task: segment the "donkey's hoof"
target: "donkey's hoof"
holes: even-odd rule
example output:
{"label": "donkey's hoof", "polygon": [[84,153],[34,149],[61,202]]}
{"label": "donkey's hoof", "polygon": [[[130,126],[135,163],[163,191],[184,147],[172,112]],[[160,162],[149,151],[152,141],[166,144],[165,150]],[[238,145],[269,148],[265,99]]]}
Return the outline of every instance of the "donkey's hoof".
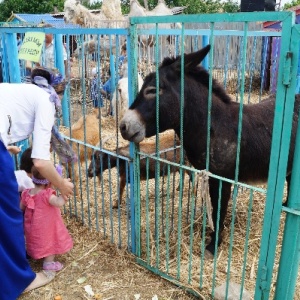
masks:
{"label": "donkey's hoof", "polygon": [[213,258],[215,254],[215,243],[209,243],[206,247],[205,253],[205,257],[208,258],[209,258],[209,254],[211,259],[212,258]]}
{"label": "donkey's hoof", "polygon": [[214,256],[210,251],[206,249],[204,253],[204,258],[208,260],[212,260],[214,257]]}

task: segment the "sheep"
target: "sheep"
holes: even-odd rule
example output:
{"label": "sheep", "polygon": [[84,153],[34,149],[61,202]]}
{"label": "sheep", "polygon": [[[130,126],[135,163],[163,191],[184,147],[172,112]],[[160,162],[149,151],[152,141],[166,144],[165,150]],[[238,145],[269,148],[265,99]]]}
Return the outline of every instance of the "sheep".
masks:
{"label": "sheep", "polygon": [[[119,179],[120,177],[119,194],[120,204],[122,203],[122,199],[126,183],[126,161],[122,159],[118,159],[117,156],[111,155],[97,149],[91,157],[91,161],[88,168],[88,176],[91,178],[95,176],[98,176],[100,182],[102,173],[109,168],[113,168],[119,165]],[[174,131],[170,131],[167,133],[160,136],[159,145],[160,143],[160,157],[172,162],[180,163],[180,150],[177,146],[181,145],[178,139],[175,139]],[[155,178],[156,172],[156,162],[152,159],[149,160],[149,169],[147,173],[147,164],[145,159],[140,160],[140,179],[143,180]],[[142,152],[149,154],[154,154],[156,150],[156,145],[155,141],[144,141],[139,144]],[[115,153],[129,158],[129,143],[128,145],[120,147],[114,150]],[[160,176],[165,175],[166,171],[163,163],[160,166]],[[118,199],[113,200],[112,208],[118,208]],[[175,173],[179,169],[175,167],[171,167],[169,172]]]}
{"label": "sheep", "polygon": [[[122,73],[123,77],[118,81],[117,88],[113,95],[111,104],[114,118],[118,121],[122,118],[125,112],[128,108],[129,107],[128,102],[129,104],[128,89],[128,71],[127,62],[124,62],[122,66]],[[140,74],[138,72],[138,90],[139,92],[143,84],[143,80]]]}

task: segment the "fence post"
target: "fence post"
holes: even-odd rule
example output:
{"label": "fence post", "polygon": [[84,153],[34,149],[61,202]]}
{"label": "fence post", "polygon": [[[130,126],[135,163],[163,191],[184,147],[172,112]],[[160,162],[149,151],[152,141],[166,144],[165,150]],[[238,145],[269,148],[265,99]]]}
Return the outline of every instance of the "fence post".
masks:
{"label": "fence post", "polygon": [[270,299],[271,286],[272,282],[276,251],[277,240],[280,226],[280,219],[282,207],[282,201],[287,168],[292,127],[296,82],[296,61],[295,52],[291,50],[291,43],[293,42],[292,31],[294,24],[294,19],[291,14],[292,19],[286,18],[282,23],[281,46],[280,51],[275,109],[274,116],[271,151],[268,180],[268,184],[265,209],[264,214],[263,229],[260,247],[259,261],[257,271],[255,293],[255,299]]}
{"label": "fence post", "polygon": [[[62,35],[60,34],[55,34],[54,42],[55,52],[55,65],[62,75],[65,76],[65,70],[63,50],[64,45],[63,47]],[[64,94],[62,101],[62,111],[63,125],[67,127],[70,127],[69,108],[69,99],[67,96],[67,91],[65,91]]]}
{"label": "fence post", "polygon": [[[110,96],[110,102],[112,101],[112,97],[114,92],[115,92],[116,84],[116,73],[118,70],[118,68],[116,72],[116,70],[115,55],[111,54],[110,57],[110,91],[111,91]],[[110,104],[111,109],[110,114],[114,114],[117,113],[112,111],[112,107]]]}
{"label": "fence post", "polygon": [[[137,154],[136,153],[136,148],[134,143],[130,142],[130,157],[134,158],[131,160],[129,165],[130,179],[130,210],[131,232],[131,252],[140,257],[140,229],[139,225],[140,219],[140,195],[136,195],[138,194],[137,186],[138,182],[135,181],[134,164],[136,161]],[[129,35],[129,39],[127,41],[127,46],[128,68],[128,75],[129,101],[128,105],[131,105],[138,91],[137,83],[138,79],[137,80],[138,52],[138,44],[137,25],[136,25],[130,21]],[[135,195],[137,197],[135,200]]]}
{"label": "fence post", "polygon": [[[276,286],[275,295],[275,300],[285,300],[294,299],[295,288],[297,279],[300,260],[300,123],[298,123],[294,154],[293,162],[287,207],[283,207],[283,211],[285,211],[287,215],[286,216],[283,239]],[[294,58],[295,64],[297,63],[297,82],[296,93],[299,93],[299,50],[300,26],[294,26],[292,30],[291,49],[293,53],[297,53]]]}
{"label": "fence post", "polygon": [[[20,64],[19,65],[18,54],[18,50],[16,33],[6,33],[4,36],[3,44],[4,49],[6,46],[6,51],[4,54],[3,61],[6,66],[2,70],[6,69],[6,73],[4,73],[5,80],[6,82],[15,83],[21,83]],[[17,159],[18,164],[21,156],[25,149],[29,148],[29,143],[27,138],[26,140],[19,142],[15,144],[20,147],[21,145],[21,150],[18,156],[14,156],[14,158],[18,158]]]}
{"label": "fence post", "polygon": [[[209,56],[207,56],[203,59],[202,64],[202,65],[207,71],[209,67]],[[208,45],[209,41],[209,36],[205,35],[203,35],[202,38],[202,47],[204,47]]]}
{"label": "fence post", "polygon": [[285,224],[281,255],[276,286],[275,300],[294,299],[295,288],[296,284],[300,259],[300,186],[300,123],[298,123],[298,127],[296,141],[292,173],[288,199],[288,208],[285,209],[287,214]]}
{"label": "fence post", "polygon": [[300,54],[300,47],[299,47],[298,62],[297,77],[297,83],[296,90],[296,94],[300,93],[300,64],[299,60]]}

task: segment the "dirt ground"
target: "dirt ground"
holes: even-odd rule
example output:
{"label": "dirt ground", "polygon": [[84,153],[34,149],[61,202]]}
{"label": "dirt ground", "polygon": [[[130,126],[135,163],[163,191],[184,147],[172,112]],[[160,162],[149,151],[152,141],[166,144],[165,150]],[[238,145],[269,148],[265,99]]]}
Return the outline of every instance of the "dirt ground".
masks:
{"label": "dirt ground", "polygon": [[[143,300],[192,299],[197,299],[171,283],[159,277],[137,264],[134,256],[127,251],[119,249],[108,240],[103,240],[96,231],[88,229],[86,226],[82,226],[73,218],[65,217],[65,222],[74,242],[74,247],[69,253],[57,257],[59,261],[63,263],[65,267],[62,271],[58,272],[54,280],[47,285],[38,289],[32,291],[19,297],[20,300],[52,300],[56,299],[69,300],[94,299],[107,300],[111,299],[126,300],[134,300],[139,299]],[[30,260],[30,264],[35,271],[41,270],[43,262],[39,261]],[[84,289],[89,284],[95,296],[89,295]],[[62,298],[54,298],[60,296]]]}

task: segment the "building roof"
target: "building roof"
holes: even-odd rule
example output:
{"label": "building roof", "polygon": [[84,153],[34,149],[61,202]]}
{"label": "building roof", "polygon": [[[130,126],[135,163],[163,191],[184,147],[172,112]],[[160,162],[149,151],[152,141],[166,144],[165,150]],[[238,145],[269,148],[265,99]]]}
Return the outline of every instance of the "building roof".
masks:
{"label": "building roof", "polygon": [[[279,21],[267,21],[269,22],[264,22],[263,25],[264,28],[279,30],[281,29],[281,22]],[[299,5],[292,7],[286,10],[289,11],[294,11],[296,15],[296,24],[299,24],[300,22],[300,5]]]}
{"label": "building roof", "polygon": [[63,19],[54,18],[52,14],[20,14],[12,13],[11,17],[6,21],[10,23],[23,24],[28,24],[32,26],[37,25],[41,23],[45,23],[50,24],[54,27],[57,28],[76,28],[80,27],[78,25],[70,24],[65,23]]}

